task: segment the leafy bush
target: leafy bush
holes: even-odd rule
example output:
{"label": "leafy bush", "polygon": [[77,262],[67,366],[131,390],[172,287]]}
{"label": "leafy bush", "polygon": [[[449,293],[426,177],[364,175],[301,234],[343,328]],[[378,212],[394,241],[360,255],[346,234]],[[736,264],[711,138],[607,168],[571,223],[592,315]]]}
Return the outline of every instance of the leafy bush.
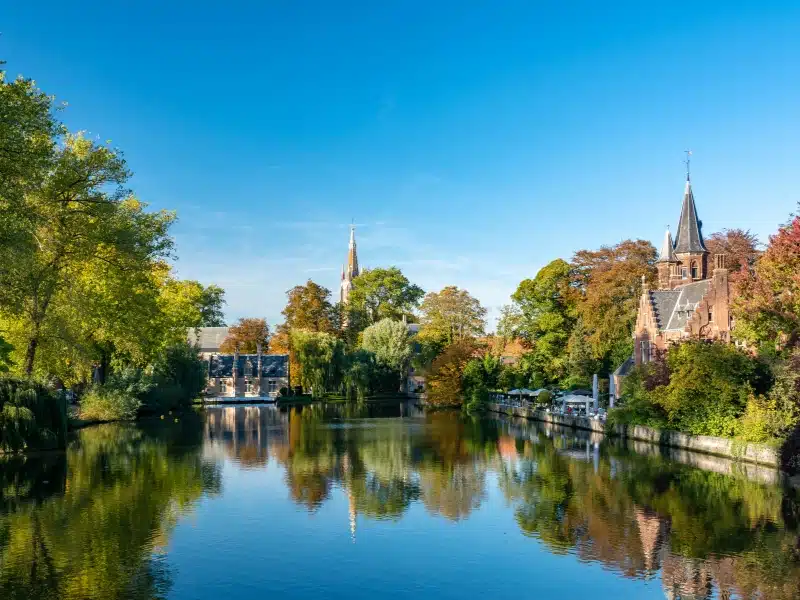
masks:
{"label": "leafy bush", "polygon": [[462,377],[462,385],[464,397],[464,407],[469,413],[479,412],[485,409],[488,398],[487,374],[482,360],[478,359],[472,359],[465,365]]}
{"label": "leafy bush", "polygon": [[96,421],[132,420],[136,418],[138,411],[142,404],[139,398],[121,389],[105,385],[96,385],[87,392],[81,400],[81,419]]}
{"label": "leafy bush", "polygon": [[23,380],[5,379],[0,382],[0,451],[8,452],[28,449],[63,448],[66,444],[67,421],[66,402],[64,398],[39,384]]}
{"label": "leafy bush", "polygon": [[743,414],[752,392],[763,392],[768,384],[769,377],[767,367],[751,356],[730,345],[721,343],[688,342],[671,348],[667,355],[667,366],[669,370],[669,384],[656,386],[650,394],[654,403],[665,411],[669,426],[691,433],[703,435],[732,436],[737,428],[736,419]]}

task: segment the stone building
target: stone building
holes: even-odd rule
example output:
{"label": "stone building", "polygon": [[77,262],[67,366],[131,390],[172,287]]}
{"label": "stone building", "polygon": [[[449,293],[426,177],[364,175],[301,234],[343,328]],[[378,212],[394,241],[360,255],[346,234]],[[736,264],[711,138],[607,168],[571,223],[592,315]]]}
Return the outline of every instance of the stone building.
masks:
{"label": "stone building", "polygon": [[657,263],[658,275],[657,289],[650,289],[644,280],[634,332],[634,355],[630,362],[637,365],[652,360],[658,350],[665,350],[670,343],[690,339],[731,341],[732,320],[729,307],[731,290],[724,255],[710,256],[705,244],[688,173],[676,237],[674,243],[669,229],[665,235]]}
{"label": "stone building", "polygon": [[348,303],[349,294],[352,287],[352,282],[360,273],[357,254],[356,244],[354,235],[355,227],[351,225],[350,232],[350,238],[346,265],[342,265],[342,271],[340,289],[340,301],[342,305]]}
{"label": "stone building", "polygon": [[[260,360],[261,368],[259,377],[259,355],[242,354],[244,355],[218,354],[208,357],[208,384],[205,392],[207,396],[218,397],[235,397],[239,398],[256,397],[276,397],[282,388],[289,388],[289,355],[261,355]],[[234,362],[237,367],[234,372]]]}
{"label": "stone building", "polygon": [[[245,355],[220,353],[220,347],[228,334],[228,327],[202,327],[195,329],[190,329],[188,333],[188,343],[195,345],[201,358],[206,362],[208,369],[208,383],[204,395],[214,397],[276,397],[282,387],[289,387],[289,355],[264,355],[260,356],[261,373],[259,378],[258,371],[259,355]],[[235,361],[237,365],[235,373],[233,366]]]}

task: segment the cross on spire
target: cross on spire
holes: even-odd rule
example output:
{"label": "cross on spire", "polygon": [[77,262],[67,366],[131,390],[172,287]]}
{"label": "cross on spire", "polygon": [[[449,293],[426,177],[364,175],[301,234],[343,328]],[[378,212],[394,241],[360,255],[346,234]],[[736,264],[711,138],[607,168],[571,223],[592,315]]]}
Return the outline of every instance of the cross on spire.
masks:
{"label": "cross on spire", "polygon": [[686,158],[684,162],[686,166],[686,180],[690,182],[690,157],[693,151],[689,150],[685,150]]}

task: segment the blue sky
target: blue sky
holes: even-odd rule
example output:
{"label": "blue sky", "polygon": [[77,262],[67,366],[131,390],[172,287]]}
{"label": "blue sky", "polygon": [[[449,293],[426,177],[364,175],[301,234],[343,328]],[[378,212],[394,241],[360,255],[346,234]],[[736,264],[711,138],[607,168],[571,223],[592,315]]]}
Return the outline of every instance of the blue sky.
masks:
{"label": "blue sky", "polygon": [[278,323],[287,289],[310,278],[336,291],[351,218],[356,222],[361,263],[368,267],[396,265],[428,291],[452,284],[469,289],[495,314],[520,282],[552,259],[636,236],[658,243],[667,224],[676,225],[683,188],[683,150],[693,149],[692,178],[699,212],[706,234],[723,228],[747,227],[765,240],[800,201],[800,35],[800,2],[684,2],[385,1],[71,2],[5,2],[0,17],[0,54],[10,75],[24,74],[70,105],[62,115],[70,128],[86,130],[122,148],[135,175],[130,185],[151,207],[176,209],[180,219],[175,228],[179,275],[226,287],[228,317],[261,316]]}

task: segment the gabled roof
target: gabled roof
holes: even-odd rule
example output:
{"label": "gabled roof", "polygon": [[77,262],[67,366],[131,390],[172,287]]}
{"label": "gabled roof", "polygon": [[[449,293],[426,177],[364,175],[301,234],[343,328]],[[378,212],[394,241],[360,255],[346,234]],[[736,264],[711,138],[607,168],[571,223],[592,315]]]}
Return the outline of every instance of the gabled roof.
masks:
{"label": "gabled roof", "polygon": [[701,222],[698,220],[696,207],[691,186],[691,182],[687,179],[681,213],[674,248],[675,253],[703,252],[707,252],[701,232]]}
{"label": "gabled roof", "polygon": [[656,317],[658,329],[662,331],[680,331],[684,329],[695,310],[710,288],[711,280],[703,280],[676,287],[672,290],[659,290],[649,292],[651,302]]}
{"label": "gabled roof", "polygon": [[671,233],[667,228],[664,238],[659,257],[657,262],[679,262],[675,255]]}
{"label": "gabled roof", "polygon": [[[272,377],[276,378],[288,376],[288,369],[289,359],[288,355],[262,355],[262,377]],[[209,377],[232,377],[233,367],[233,354],[211,356],[208,362],[209,366]],[[239,355],[238,366],[238,376],[252,376],[257,368],[257,355]]]}
{"label": "gabled roof", "polygon": [[229,327],[202,327],[198,328],[192,328],[188,330],[187,339],[190,344],[197,345],[200,352],[218,352],[221,345],[227,336],[229,331]]}

